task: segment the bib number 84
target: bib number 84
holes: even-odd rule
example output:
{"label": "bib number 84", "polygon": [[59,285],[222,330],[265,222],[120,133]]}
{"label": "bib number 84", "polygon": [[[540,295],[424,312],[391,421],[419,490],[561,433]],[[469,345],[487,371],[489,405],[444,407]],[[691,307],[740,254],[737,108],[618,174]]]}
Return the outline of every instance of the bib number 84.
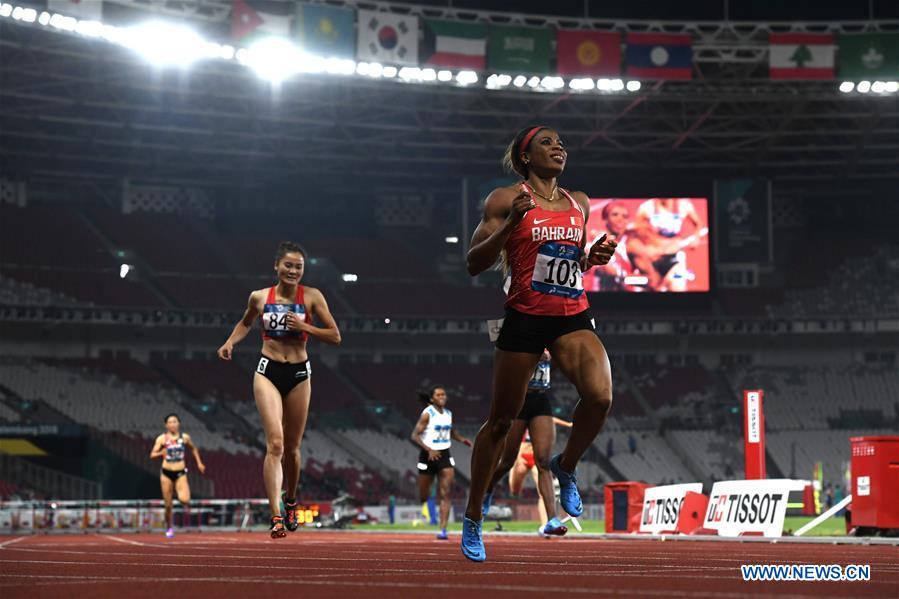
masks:
{"label": "bib number 84", "polygon": [[278,313],[272,312],[267,314],[266,329],[271,331],[280,330],[288,330],[286,319],[287,313]]}

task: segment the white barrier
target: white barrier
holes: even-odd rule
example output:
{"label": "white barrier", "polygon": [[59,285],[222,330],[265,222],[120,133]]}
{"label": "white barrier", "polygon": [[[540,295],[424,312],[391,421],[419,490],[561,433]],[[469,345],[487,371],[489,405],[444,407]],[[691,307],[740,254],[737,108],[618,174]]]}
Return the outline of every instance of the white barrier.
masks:
{"label": "white barrier", "polygon": [[716,530],[719,536],[737,536],[747,533],[760,533],[766,537],[781,537],[790,492],[803,490],[808,481],[788,479],[759,479],[716,482],[712,489],[703,527],[707,529]]}
{"label": "white barrier", "polygon": [[656,534],[672,532],[676,529],[680,510],[687,492],[702,493],[703,483],[680,484],[659,486],[647,488],[644,493],[643,509],[641,515],[640,532]]}

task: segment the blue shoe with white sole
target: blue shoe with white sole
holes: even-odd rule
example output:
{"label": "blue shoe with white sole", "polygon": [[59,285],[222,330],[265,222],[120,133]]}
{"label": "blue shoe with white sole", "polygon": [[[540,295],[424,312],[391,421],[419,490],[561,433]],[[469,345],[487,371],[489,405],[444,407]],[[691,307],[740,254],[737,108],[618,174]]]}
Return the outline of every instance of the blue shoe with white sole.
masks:
{"label": "blue shoe with white sole", "polygon": [[564,536],[568,530],[556,516],[548,521],[546,525],[541,530],[541,536]]}
{"label": "blue shoe with white sole", "polygon": [[474,521],[466,516],[463,520],[461,547],[463,555],[470,560],[477,562],[482,562],[486,560],[486,553],[482,537],[482,521]]}
{"label": "blue shoe with white sole", "polygon": [[560,495],[559,499],[562,507],[569,515],[576,517],[581,516],[583,509],[582,501],[577,488],[577,484],[576,471],[569,473],[563,471],[559,465],[561,454],[558,454],[550,460],[550,469],[553,475],[558,479]]}

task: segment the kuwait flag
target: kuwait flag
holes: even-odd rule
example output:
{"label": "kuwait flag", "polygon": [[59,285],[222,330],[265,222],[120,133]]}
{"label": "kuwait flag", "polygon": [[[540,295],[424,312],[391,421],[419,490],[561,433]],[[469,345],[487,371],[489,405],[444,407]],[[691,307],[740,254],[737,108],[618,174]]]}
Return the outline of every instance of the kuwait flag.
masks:
{"label": "kuwait flag", "polygon": [[777,34],[771,33],[769,37],[769,71],[771,79],[782,80],[833,80],[835,75],[835,55],[834,36],[830,34],[817,34],[797,33]]}
{"label": "kuwait flag", "polygon": [[234,0],[232,10],[232,38],[237,41],[248,43],[258,38],[269,36],[276,36],[289,37],[291,30],[291,15],[285,15],[266,12],[256,9],[245,0]]}
{"label": "kuwait flag", "polygon": [[418,65],[418,17],[377,11],[359,10],[357,32],[357,56],[360,61],[376,62],[387,64]]}
{"label": "kuwait flag", "polygon": [[621,73],[621,37],[619,32],[600,32],[584,30],[570,30],[558,29],[557,34],[557,72],[562,75],[584,76],[617,75]]}
{"label": "kuwait flag", "polygon": [[628,33],[626,52],[627,74],[633,77],[650,79],[683,80],[692,79],[692,37],[688,34]]}
{"label": "kuwait flag", "polygon": [[478,70],[484,70],[486,65],[487,25],[479,23],[466,23],[455,21],[425,19],[424,24],[425,34],[421,54],[423,63],[432,66]]}

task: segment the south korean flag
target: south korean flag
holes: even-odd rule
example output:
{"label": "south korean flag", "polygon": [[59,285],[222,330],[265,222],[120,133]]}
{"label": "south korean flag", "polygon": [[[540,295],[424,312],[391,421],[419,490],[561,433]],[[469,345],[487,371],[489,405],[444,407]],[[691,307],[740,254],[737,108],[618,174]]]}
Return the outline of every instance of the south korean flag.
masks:
{"label": "south korean flag", "polygon": [[375,62],[387,65],[418,65],[418,52],[419,24],[417,16],[399,15],[383,12],[358,10],[358,24],[357,54],[360,61]]}

